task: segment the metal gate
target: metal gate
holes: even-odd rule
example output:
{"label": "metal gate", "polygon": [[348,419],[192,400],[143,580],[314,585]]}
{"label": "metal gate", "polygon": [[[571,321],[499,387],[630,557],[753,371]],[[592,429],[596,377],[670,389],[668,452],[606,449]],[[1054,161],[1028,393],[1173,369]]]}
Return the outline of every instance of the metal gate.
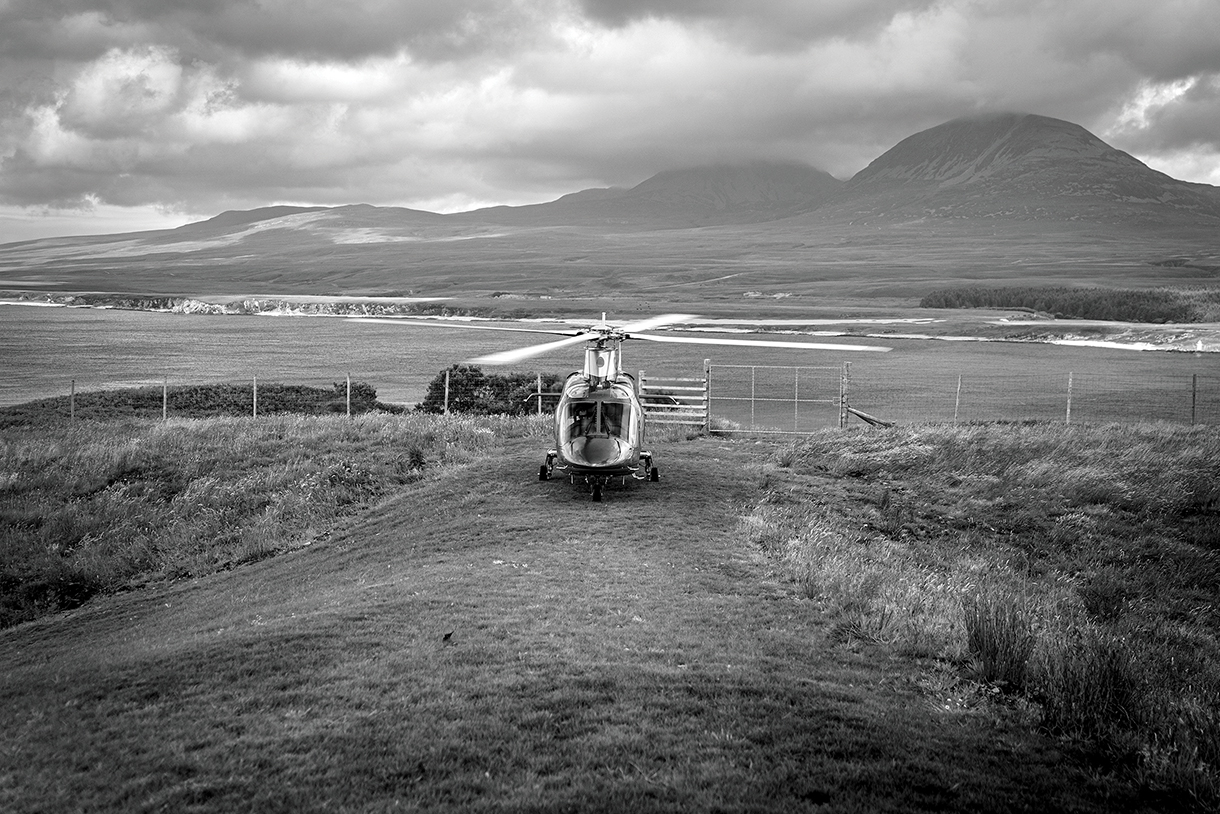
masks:
{"label": "metal gate", "polygon": [[686,378],[647,376],[643,370],[639,371],[638,390],[646,419],[650,424],[696,425],[709,430],[710,426],[708,407],[708,361],[705,359],[705,369],[703,378]]}

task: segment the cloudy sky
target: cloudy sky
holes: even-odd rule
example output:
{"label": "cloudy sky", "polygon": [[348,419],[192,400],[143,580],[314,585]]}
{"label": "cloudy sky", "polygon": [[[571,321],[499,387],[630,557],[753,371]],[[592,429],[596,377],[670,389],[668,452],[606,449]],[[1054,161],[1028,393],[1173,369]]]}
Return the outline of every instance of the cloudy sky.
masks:
{"label": "cloudy sky", "polygon": [[905,136],[963,114],[999,110],[1025,111],[1071,120],[1174,177],[1220,185],[1220,3],[1215,0],[564,0],[0,0],[0,241],[180,225],[230,209],[282,203],[330,205],[361,202],[452,212],[490,204],[538,202],[589,186],[632,185],[665,168],[756,158],[799,159],[846,179]]}

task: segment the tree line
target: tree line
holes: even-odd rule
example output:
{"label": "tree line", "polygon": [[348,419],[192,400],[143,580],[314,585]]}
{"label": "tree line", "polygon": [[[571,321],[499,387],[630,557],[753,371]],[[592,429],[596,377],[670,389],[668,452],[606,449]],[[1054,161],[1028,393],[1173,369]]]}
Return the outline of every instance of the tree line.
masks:
{"label": "tree line", "polygon": [[921,299],[920,306],[927,308],[1019,308],[1049,314],[1056,317],[1152,323],[1209,321],[1220,308],[1220,289],[1194,289],[1180,290],[1164,289],[1142,290],[1054,287],[965,287],[932,291]]}

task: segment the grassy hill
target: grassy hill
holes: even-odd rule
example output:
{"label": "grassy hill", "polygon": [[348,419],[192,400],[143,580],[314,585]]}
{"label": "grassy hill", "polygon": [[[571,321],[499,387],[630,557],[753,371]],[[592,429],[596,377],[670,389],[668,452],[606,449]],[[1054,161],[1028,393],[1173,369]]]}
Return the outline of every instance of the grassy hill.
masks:
{"label": "grassy hill", "polygon": [[7,810],[536,810],[868,810],[872,811],[1203,810],[1216,799],[1220,673],[1216,634],[1220,435],[1208,428],[1004,426],[825,432],[789,447],[723,437],[653,439],[663,481],[612,490],[596,505],[580,487],[534,479],[546,432],[538,421],[373,415],[119,423],[11,435],[3,451],[6,574],[18,534],[75,543],[56,557],[83,569],[140,551],[144,565],[109,586],[130,589],[0,631],[0,726],[9,735],[0,756],[0,806]]}

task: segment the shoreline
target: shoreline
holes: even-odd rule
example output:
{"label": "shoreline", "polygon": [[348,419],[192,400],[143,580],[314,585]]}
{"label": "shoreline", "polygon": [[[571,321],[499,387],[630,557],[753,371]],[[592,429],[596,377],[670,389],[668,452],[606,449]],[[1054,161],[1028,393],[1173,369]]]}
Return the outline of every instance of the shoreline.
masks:
{"label": "shoreline", "polygon": [[[1145,323],[1042,319],[1019,320],[997,319],[979,324],[993,328],[1036,329],[1037,333],[1001,336],[918,333],[856,332],[848,330],[798,330],[797,326],[930,326],[949,321],[939,316],[921,317],[896,317],[781,319],[706,319],[669,330],[697,333],[702,332],[929,341],[1067,345],[1102,349],[1176,353],[1220,353],[1220,324],[1208,323],[1164,325]],[[213,316],[318,317],[346,318],[385,317],[433,322],[572,323],[570,318],[496,315],[488,308],[448,308],[449,297],[313,295],[269,296],[223,296],[210,301],[192,297],[150,296],[127,296],[96,293],[22,296],[23,292],[0,292],[0,305],[128,311]],[[955,315],[971,309],[949,309]]]}

